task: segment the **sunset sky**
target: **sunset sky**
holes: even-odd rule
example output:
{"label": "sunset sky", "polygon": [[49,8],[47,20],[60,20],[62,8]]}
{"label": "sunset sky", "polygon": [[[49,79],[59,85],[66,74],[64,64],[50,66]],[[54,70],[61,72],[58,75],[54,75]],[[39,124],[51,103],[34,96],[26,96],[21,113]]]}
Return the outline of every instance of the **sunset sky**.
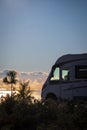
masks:
{"label": "sunset sky", "polygon": [[27,72],[25,73],[32,72],[45,72],[49,73],[50,70],[55,61],[62,55],[70,53],[72,54],[77,53],[87,53],[87,0],[0,0],[0,73],[5,70],[10,69],[14,69],[20,72]]}

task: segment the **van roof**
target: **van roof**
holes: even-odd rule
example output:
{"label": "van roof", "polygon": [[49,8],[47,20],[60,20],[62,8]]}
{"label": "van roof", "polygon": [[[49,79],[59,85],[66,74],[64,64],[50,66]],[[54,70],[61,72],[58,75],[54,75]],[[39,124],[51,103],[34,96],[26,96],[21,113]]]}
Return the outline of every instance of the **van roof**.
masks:
{"label": "van roof", "polygon": [[64,64],[70,62],[76,61],[79,60],[83,60],[87,59],[87,53],[82,53],[84,54],[69,54],[61,56],[55,63],[55,65],[59,64],[57,65],[61,64]]}

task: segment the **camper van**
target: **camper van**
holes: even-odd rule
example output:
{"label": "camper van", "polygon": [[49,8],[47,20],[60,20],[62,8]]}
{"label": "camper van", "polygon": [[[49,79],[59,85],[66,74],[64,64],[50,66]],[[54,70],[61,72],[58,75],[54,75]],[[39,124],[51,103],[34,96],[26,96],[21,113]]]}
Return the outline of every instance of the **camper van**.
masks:
{"label": "camper van", "polygon": [[69,54],[61,56],[52,67],[51,71],[47,79],[42,88],[42,94],[41,92],[42,100],[47,99],[56,99],[54,100],[61,99],[71,99],[69,100],[78,99],[87,99],[87,53],[85,54]]}

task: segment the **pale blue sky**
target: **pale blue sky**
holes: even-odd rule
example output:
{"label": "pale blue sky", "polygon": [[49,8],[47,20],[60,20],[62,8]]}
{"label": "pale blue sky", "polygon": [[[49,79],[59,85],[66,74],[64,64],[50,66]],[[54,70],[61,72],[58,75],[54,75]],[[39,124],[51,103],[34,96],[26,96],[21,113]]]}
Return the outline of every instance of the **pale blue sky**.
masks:
{"label": "pale blue sky", "polygon": [[57,59],[58,58],[62,55],[70,53],[87,53],[87,0],[0,0],[0,70],[9,69],[15,69],[21,71],[44,71],[49,72],[51,68],[51,67]]}

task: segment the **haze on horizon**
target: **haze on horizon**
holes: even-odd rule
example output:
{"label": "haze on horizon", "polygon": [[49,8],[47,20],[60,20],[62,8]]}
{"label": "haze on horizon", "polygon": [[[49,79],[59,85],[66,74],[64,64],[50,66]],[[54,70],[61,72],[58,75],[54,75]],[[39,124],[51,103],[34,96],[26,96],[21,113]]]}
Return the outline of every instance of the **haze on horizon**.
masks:
{"label": "haze on horizon", "polygon": [[51,68],[51,67],[58,58],[62,55],[70,53],[70,54],[79,53],[86,53],[87,51],[87,0],[34,0],[0,0],[0,71],[7,69],[14,69],[20,71],[29,72],[36,71],[45,72],[49,72]]}

